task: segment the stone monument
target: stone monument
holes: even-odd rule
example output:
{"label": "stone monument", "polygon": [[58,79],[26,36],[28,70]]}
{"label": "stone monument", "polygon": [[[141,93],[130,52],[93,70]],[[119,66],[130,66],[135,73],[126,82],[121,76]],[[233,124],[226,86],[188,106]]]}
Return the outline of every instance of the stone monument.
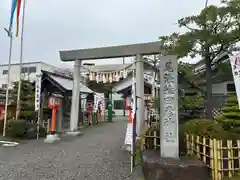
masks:
{"label": "stone monument", "polygon": [[146,180],[178,180],[182,179],[201,180],[208,180],[209,176],[205,165],[201,162],[195,159],[192,159],[188,157],[179,157],[179,137],[178,106],[178,62],[176,56],[166,56],[161,58],[160,63],[160,108],[161,110],[160,115],[161,119],[160,120],[160,156],[158,151],[150,150],[146,150],[143,154],[143,172]]}

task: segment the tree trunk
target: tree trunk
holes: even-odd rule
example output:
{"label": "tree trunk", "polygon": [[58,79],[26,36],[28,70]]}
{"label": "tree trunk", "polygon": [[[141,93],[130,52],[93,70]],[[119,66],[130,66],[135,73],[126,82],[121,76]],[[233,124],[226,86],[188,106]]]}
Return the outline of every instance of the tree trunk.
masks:
{"label": "tree trunk", "polygon": [[213,108],[212,103],[213,105],[212,100],[212,76],[211,61],[209,56],[207,55],[205,56],[206,76],[206,89],[205,100],[206,114],[206,118],[211,119],[213,119]]}

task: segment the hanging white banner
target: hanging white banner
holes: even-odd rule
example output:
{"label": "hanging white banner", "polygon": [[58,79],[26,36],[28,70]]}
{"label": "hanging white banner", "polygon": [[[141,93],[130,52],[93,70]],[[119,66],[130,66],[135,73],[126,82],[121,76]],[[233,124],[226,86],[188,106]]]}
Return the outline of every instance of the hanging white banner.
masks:
{"label": "hanging white banner", "polygon": [[41,75],[36,75],[35,88],[35,111],[38,111],[40,107],[41,95]]}
{"label": "hanging white banner", "polygon": [[232,69],[233,76],[236,92],[237,97],[239,106],[240,109],[240,53],[237,54],[233,56],[230,56],[230,61]]}

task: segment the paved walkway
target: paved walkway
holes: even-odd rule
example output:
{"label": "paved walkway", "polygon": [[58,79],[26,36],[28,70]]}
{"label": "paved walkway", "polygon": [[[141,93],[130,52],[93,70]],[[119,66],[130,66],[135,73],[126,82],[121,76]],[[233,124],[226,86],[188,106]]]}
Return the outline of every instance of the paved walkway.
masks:
{"label": "paved walkway", "polygon": [[0,180],[70,180],[137,180],[138,172],[131,176],[130,171],[130,158],[128,153],[121,149],[121,145],[124,143],[124,139],[127,121],[123,119],[119,119],[112,123],[103,123],[90,128],[83,129],[84,135],[77,137],[62,137],[61,141],[54,144],[47,144],[43,143],[43,140],[34,140],[25,142],[16,147],[0,147]]}

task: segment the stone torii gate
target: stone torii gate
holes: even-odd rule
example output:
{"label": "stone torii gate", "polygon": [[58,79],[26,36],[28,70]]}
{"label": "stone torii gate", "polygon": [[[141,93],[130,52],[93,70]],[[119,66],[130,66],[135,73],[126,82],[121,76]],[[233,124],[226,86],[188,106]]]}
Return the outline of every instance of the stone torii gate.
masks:
{"label": "stone torii gate", "polygon": [[[80,80],[80,71],[81,61],[86,60],[98,60],[111,58],[136,57],[136,94],[139,98],[137,100],[137,108],[138,108],[136,116],[137,118],[137,125],[136,129],[138,137],[142,131],[144,127],[144,77],[143,60],[143,56],[148,55],[153,55],[160,54],[162,42],[160,41],[146,43],[117,46],[94,48],[86,49],[72,50],[60,51],[60,57],[61,61],[74,61],[74,66],[73,77],[74,81],[73,85],[72,98],[71,112],[70,119],[70,134],[78,134],[77,127],[78,118],[79,110]],[[161,88],[161,97],[165,97],[161,101],[161,110],[162,114],[161,129],[161,156],[165,157],[169,157],[178,158],[178,103],[177,94],[178,90],[177,85],[177,61],[175,56],[166,56],[161,59],[161,67],[163,71],[161,71],[161,86],[166,88]],[[167,106],[164,105],[168,102],[171,104]]]}

